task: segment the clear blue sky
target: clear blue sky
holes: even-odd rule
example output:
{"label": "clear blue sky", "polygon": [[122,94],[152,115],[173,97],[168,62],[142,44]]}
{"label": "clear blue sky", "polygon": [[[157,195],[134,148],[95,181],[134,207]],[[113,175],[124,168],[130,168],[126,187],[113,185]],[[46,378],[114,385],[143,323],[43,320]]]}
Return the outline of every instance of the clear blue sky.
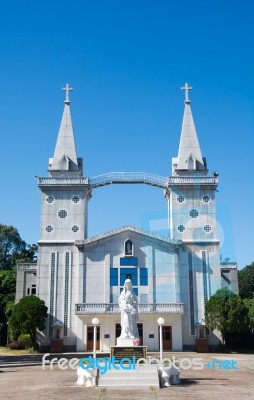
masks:
{"label": "clear blue sky", "polygon": [[[254,189],[253,185],[254,113],[254,51],[254,1],[248,0],[242,2],[216,1],[140,0],[116,1],[56,0],[52,1],[12,0],[1,2],[0,26],[1,136],[1,184],[0,223],[16,226],[26,243],[36,242],[39,238],[40,197],[34,176],[47,176],[48,159],[53,154],[63,108],[64,95],[60,89],[68,82],[76,89],[71,95],[71,108],[78,155],[84,158],[84,175],[90,177],[112,171],[144,171],[163,176],[171,175],[171,158],[177,156],[185,97],[179,88],[187,82],[194,87],[190,95],[193,115],[203,155],[206,156],[210,172],[219,171],[220,181],[217,203],[220,237],[225,237],[222,246],[222,256],[238,262],[240,269],[254,260]],[[94,190],[89,206],[89,236],[128,224],[147,229],[151,221],[166,218],[167,206],[160,189],[139,185],[110,186]]]}

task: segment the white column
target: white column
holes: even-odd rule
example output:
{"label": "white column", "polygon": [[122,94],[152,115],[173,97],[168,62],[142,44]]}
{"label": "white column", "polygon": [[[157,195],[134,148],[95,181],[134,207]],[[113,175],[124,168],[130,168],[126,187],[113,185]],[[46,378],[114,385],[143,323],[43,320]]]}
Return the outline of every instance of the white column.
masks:
{"label": "white column", "polygon": [[160,350],[160,360],[164,359],[163,358],[163,342],[162,327],[165,322],[164,318],[160,317],[161,318],[158,318],[157,322],[159,326],[160,333],[159,337],[160,336],[159,344]]}

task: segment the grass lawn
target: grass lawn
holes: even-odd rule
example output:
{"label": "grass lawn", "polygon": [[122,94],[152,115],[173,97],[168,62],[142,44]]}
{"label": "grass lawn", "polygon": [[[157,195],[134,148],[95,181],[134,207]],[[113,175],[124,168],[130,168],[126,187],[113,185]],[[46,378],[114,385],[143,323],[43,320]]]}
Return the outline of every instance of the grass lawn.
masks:
{"label": "grass lawn", "polygon": [[0,355],[4,355],[2,354],[9,355],[15,355],[32,354],[36,354],[38,353],[31,348],[26,349],[22,350],[12,350],[2,346],[0,346]]}

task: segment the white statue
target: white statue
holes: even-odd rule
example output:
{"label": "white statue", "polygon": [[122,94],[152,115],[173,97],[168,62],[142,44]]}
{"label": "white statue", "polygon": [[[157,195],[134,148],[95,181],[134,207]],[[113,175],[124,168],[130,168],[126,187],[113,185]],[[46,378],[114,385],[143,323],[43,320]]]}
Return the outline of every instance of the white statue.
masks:
{"label": "white statue", "polygon": [[126,279],[124,284],[124,288],[119,297],[119,305],[121,312],[121,334],[120,338],[131,338],[129,339],[139,338],[137,323],[138,319],[138,301],[137,297],[132,288],[132,283],[130,279]]}

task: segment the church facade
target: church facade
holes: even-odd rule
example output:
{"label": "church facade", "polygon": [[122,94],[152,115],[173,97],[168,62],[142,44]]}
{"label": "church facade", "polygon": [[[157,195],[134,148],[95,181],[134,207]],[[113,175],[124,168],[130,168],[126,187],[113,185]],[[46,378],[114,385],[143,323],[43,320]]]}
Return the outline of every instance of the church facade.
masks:
{"label": "church facade", "polygon": [[[139,304],[139,318],[138,325],[140,341],[150,351],[159,351],[159,332],[157,319],[162,316],[165,322],[163,326],[163,349],[172,351],[195,350],[197,338],[205,338],[209,346],[217,346],[220,338],[205,329],[204,317],[205,303],[216,290],[225,286],[237,293],[237,265],[220,265],[220,245],[216,232],[216,213],[215,196],[218,183],[218,173],[209,174],[206,161],[202,155],[192,115],[188,93],[191,88],[186,83],[184,113],[178,155],[172,159],[172,175],[166,178],[144,173],[123,174],[113,173],[96,178],[83,177],[82,159],[77,157],[70,111],[69,84],[64,88],[66,95],[63,114],[53,157],[49,159],[48,172],[50,176],[37,178],[41,195],[40,238],[38,242],[38,264],[22,264],[17,267],[16,302],[25,295],[36,294],[43,300],[48,308],[48,316],[44,332],[38,332],[38,341],[42,350],[54,350],[54,346],[59,346],[66,351],[89,351],[93,349],[93,330],[92,319],[96,316],[99,320],[97,331],[97,349],[107,353],[114,344],[121,331],[118,299],[126,278],[131,279]],[[88,237],[88,204],[92,196],[92,191],[108,183],[144,183],[162,188],[168,205],[168,237],[157,235],[132,226],[126,226],[92,237]]]}

